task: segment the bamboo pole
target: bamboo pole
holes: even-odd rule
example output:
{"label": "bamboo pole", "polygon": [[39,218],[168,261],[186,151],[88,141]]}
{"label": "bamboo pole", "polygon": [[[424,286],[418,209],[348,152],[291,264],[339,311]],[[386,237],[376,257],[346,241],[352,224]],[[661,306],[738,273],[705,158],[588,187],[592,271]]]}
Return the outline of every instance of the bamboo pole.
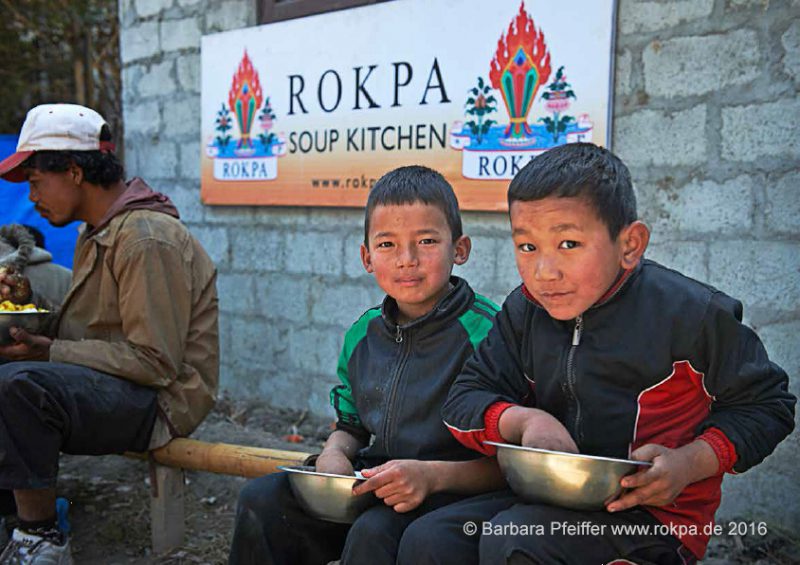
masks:
{"label": "bamboo pole", "polygon": [[[176,438],[166,445],[151,452],[152,458],[159,464],[171,467],[253,478],[276,472],[279,465],[299,465],[311,454],[302,452],[250,447],[221,443],[211,443],[185,438]],[[142,459],[146,458],[146,454],[125,453],[126,455]]]}

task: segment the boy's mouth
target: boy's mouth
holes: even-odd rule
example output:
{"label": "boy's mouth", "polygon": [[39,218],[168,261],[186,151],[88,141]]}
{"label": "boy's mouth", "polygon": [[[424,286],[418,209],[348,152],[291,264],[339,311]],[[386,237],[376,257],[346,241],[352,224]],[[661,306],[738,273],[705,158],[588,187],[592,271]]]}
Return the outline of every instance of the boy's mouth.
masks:
{"label": "boy's mouth", "polygon": [[416,286],[422,281],[422,277],[405,277],[403,278],[395,279],[396,284],[403,286]]}

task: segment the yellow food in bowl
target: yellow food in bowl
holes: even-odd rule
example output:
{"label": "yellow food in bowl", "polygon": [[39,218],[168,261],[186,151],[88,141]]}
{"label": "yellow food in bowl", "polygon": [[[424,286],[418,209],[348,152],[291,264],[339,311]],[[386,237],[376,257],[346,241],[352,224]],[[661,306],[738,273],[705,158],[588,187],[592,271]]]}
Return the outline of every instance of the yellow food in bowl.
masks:
{"label": "yellow food in bowl", "polygon": [[37,308],[36,305],[31,303],[22,305],[15,304],[10,301],[6,300],[1,302],[0,303],[0,312],[47,312],[47,310]]}

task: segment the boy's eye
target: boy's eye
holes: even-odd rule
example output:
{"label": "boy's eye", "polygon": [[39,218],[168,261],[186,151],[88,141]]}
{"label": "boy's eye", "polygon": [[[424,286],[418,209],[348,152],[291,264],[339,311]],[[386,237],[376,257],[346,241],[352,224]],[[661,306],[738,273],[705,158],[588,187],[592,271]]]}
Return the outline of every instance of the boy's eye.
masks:
{"label": "boy's eye", "polygon": [[573,249],[580,246],[581,245],[577,242],[573,240],[567,240],[563,241],[559,244],[559,248],[564,249]]}
{"label": "boy's eye", "polygon": [[525,253],[532,252],[536,249],[534,245],[529,243],[523,243],[518,245],[518,249],[522,252]]}
{"label": "boy's eye", "polygon": [[436,242],[436,240],[432,238],[427,238],[420,240],[420,244],[427,245],[435,244]]}
{"label": "boy's eye", "polygon": [[379,248],[389,248],[393,245],[392,242],[388,241],[385,241],[377,243],[376,247]]}

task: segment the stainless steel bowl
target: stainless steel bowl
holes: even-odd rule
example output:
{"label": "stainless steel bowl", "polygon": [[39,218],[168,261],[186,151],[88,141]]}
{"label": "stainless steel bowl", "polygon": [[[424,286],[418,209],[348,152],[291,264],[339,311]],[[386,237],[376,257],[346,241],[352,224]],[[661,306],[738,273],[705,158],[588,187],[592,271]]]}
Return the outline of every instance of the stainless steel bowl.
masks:
{"label": "stainless steel bowl", "polygon": [[509,485],[514,492],[528,502],[539,502],[577,510],[600,510],[623,491],[619,481],[625,476],[649,467],[652,463],[560,452],[487,441],[483,443],[497,447],[498,463]]}
{"label": "stainless steel bowl", "polygon": [[51,314],[48,312],[0,312],[0,345],[6,345],[14,342],[9,333],[10,327],[20,327],[32,333],[37,333],[41,327],[46,317]]}
{"label": "stainless steel bowl", "polygon": [[316,472],[314,467],[306,466],[279,466],[278,468],[287,472],[291,488],[298,502],[308,514],[316,518],[332,522],[350,524],[366,509],[377,502],[376,497],[371,493],[356,496],[352,495],[352,488],[360,479],[355,476],[349,476]]}

